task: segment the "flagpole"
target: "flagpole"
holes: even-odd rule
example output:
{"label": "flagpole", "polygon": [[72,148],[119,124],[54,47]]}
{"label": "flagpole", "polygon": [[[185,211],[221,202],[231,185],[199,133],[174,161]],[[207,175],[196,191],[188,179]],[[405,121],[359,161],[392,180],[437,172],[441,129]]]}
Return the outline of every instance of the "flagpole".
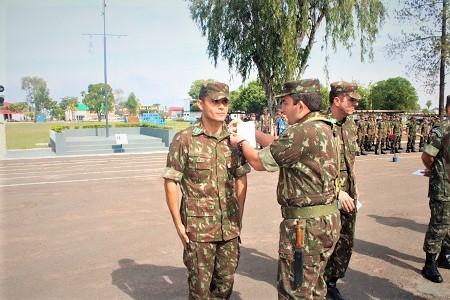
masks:
{"label": "flagpole", "polygon": [[105,121],[106,129],[105,127],[106,138],[110,137],[109,136],[108,117],[108,103],[107,76],[107,69],[106,48],[106,0],[103,0],[103,8],[102,8],[104,31],[103,35],[104,39],[104,87],[105,107]]}

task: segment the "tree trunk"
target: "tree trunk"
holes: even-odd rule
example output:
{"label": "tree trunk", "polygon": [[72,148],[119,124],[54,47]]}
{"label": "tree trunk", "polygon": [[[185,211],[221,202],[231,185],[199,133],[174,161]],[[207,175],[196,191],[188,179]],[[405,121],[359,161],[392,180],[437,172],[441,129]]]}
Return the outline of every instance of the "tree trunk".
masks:
{"label": "tree trunk", "polygon": [[256,56],[253,56],[253,60],[258,70],[258,76],[260,80],[266,96],[268,109],[271,116],[273,117],[275,114],[276,102],[274,96],[273,80],[269,74],[264,70],[264,67]]}
{"label": "tree trunk", "polygon": [[439,96],[439,115],[441,118],[445,116],[444,105],[445,82],[445,63],[447,58],[446,55],[447,47],[446,42],[447,44],[446,37],[446,19],[448,3],[448,0],[444,0],[443,3],[442,24],[441,47],[440,71]]}

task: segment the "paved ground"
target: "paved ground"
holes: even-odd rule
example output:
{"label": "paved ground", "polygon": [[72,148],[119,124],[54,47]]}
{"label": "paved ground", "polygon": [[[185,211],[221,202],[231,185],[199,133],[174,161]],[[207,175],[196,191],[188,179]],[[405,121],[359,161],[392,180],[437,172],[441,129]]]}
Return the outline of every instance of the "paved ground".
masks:
{"label": "paved ground", "polygon": [[[186,271],[181,259],[182,249],[165,204],[161,175],[165,161],[165,153],[158,154],[69,157],[51,157],[36,159],[4,159],[0,161],[1,194],[0,211],[1,249],[0,298],[8,299],[187,299]],[[420,273],[424,260],[422,245],[429,216],[427,201],[427,178],[410,175],[414,171],[421,168],[420,153],[399,154],[399,161],[393,164],[391,155],[358,157],[358,178],[363,206],[358,214],[356,243],[348,274],[341,284],[342,291],[350,299],[450,299],[450,270],[440,270],[446,282],[436,285],[423,278]],[[275,198],[275,185],[278,175],[253,171],[249,176],[249,189],[242,236],[241,258],[232,299],[276,299],[277,239],[278,227],[281,217]]]}

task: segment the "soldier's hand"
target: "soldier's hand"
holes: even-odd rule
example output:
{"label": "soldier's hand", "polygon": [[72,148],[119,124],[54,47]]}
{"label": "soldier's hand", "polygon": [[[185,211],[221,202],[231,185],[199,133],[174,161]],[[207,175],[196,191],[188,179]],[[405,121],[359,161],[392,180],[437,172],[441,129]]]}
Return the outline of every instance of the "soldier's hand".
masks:
{"label": "soldier's hand", "polygon": [[339,192],[339,196],[338,198],[340,203],[342,207],[345,212],[352,212],[355,208],[355,203],[354,199],[349,196],[347,192],[343,191],[341,191]]}
{"label": "soldier's hand", "polygon": [[244,139],[242,135],[236,133],[232,133],[230,136],[230,141],[233,147],[237,147],[237,145],[240,141]]}
{"label": "soldier's hand", "polygon": [[423,175],[426,177],[430,177],[431,171],[430,169],[426,169],[423,171]]}
{"label": "soldier's hand", "polygon": [[237,118],[233,120],[228,124],[228,129],[231,131],[229,132],[236,133],[237,129],[237,124],[244,122],[241,119]]}
{"label": "soldier's hand", "polygon": [[177,232],[180,238],[182,243],[185,250],[187,249],[187,244],[189,243],[189,239],[186,233],[185,227],[184,225],[176,226]]}

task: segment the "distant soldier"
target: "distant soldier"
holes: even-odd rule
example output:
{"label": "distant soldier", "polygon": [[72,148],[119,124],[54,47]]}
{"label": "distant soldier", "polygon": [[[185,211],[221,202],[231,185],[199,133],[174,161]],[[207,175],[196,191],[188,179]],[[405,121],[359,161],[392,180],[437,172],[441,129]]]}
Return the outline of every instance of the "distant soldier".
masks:
{"label": "distant soldier", "polygon": [[401,150],[403,149],[401,144],[403,132],[403,123],[402,118],[400,115],[397,120],[397,121],[399,124],[400,128],[399,135],[397,137],[397,146],[399,150]]}
{"label": "distant soldier", "polygon": [[392,116],[386,116],[386,136],[385,140],[386,150],[390,150],[391,148],[391,133],[393,125],[393,120]]}
{"label": "distant soldier", "polygon": [[407,149],[406,151],[407,153],[412,152],[416,152],[415,148],[416,138],[418,126],[416,122],[416,118],[411,116],[410,121],[407,127],[407,132],[406,132],[408,140],[407,145]]}
{"label": "distant soldier", "polygon": [[419,134],[420,138],[419,145],[419,151],[422,152],[424,147],[425,143],[428,143],[428,138],[430,129],[429,127],[429,123],[427,118],[424,118],[422,123],[420,124],[419,129]]}
{"label": "distant soldier", "polygon": [[386,116],[383,114],[381,118],[376,124],[376,134],[375,155],[378,155],[378,151],[379,149],[381,154],[386,154],[385,150],[384,152],[386,137]]}
{"label": "distant soldier", "polygon": [[271,120],[270,116],[268,112],[268,108],[264,108],[263,113],[260,117],[260,131],[264,132],[262,133],[266,133],[270,134],[271,132]]}
{"label": "distant soldier", "polygon": [[359,154],[362,155],[367,155],[364,151],[364,142],[367,134],[366,129],[366,123],[365,116],[363,115],[361,115],[359,122],[358,120],[357,129],[357,141],[359,149]]}
{"label": "distant soldier", "polygon": [[391,153],[399,153],[398,148],[399,143],[399,139],[401,139],[401,135],[402,127],[401,119],[399,116],[398,118],[394,118],[393,127],[392,125],[391,133],[392,137],[391,146]]}
{"label": "distant soldier", "polygon": [[366,150],[369,151],[373,151],[373,147],[375,140],[376,123],[375,118],[372,114],[369,118],[369,120],[367,123],[367,141]]}
{"label": "distant soldier", "polygon": [[[447,101],[446,106],[447,119],[440,123],[436,124],[431,131],[431,142],[425,145],[421,158],[426,168],[426,173],[429,177],[429,205],[431,212],[431,216],[425,237],[423,249],[426,253],[426,258],[425,265],[422,270],[422,274],[431,281],[438,283],[442,282],[443,278],[439,272],[437,267],[450,269],[450,180],[450,110],[450,101]],[[439,256],[436,262],[436,257],[439,253]]]}

